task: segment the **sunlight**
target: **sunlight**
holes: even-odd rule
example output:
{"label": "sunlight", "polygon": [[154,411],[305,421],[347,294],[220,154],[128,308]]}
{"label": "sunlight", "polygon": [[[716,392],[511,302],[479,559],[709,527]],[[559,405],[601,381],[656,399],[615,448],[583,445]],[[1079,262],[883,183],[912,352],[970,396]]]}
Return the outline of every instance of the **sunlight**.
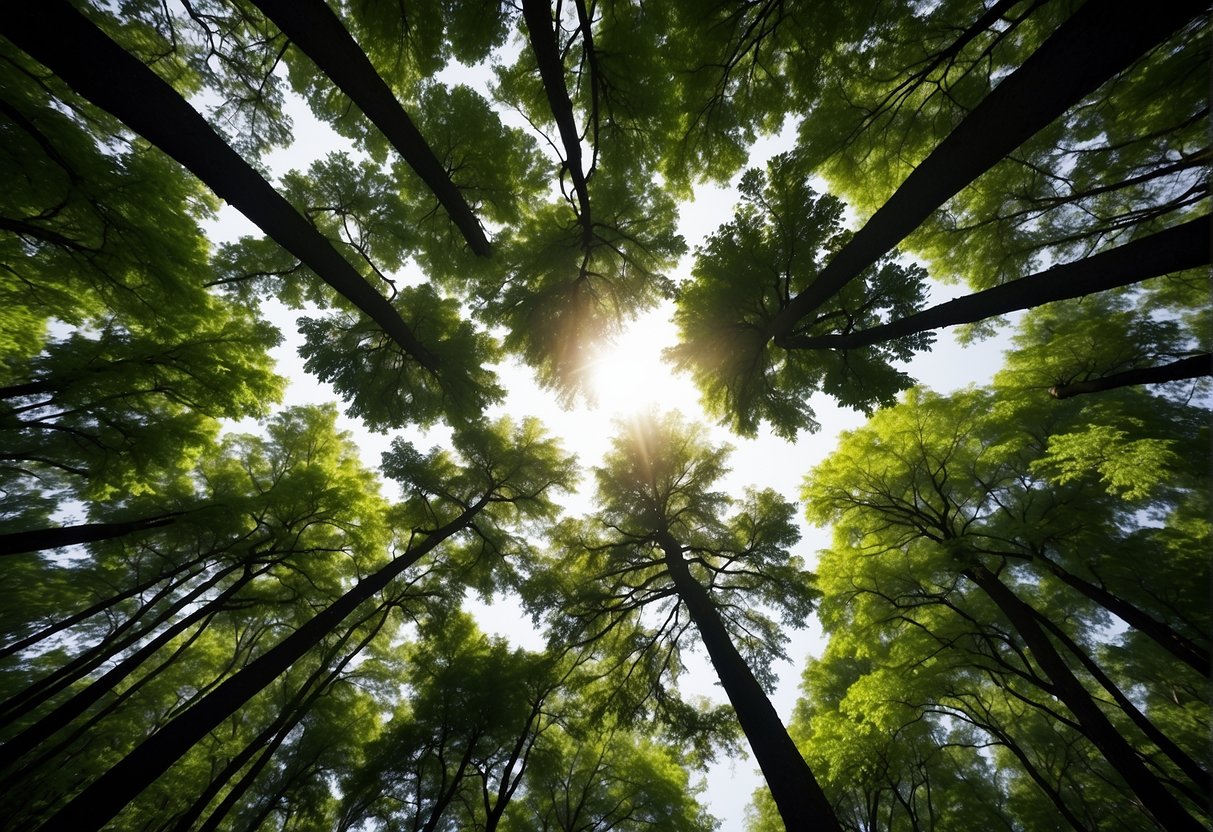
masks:
{"label": "sunlight", "polygon": [[671,367],[661,359],[662,350],[676,342],[676,331],[665,310],[655,310],[639,317],[612,341],[599,347],[590,370],[590,391],[596,400],[595,409],[601,412],[629,415],[657,406],[661,410],[679,408],[684,410],[693,409],[698,397],[688,379],[675,375]]}

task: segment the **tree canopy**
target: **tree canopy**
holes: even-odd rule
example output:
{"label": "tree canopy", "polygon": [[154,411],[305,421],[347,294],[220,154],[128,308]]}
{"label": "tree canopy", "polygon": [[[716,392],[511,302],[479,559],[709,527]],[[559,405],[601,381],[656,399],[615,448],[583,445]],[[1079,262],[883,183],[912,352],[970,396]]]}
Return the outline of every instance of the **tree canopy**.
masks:
{"label": "tree canopy", "polygon": [[[942,0],[936,3],[818,2],[335,0],[49,0],[4,4],[0,24],[0,588],[0,813],[14,830],[713,830],[711,761],[750,748],[764,779],[748,821],[753,829],[1205,830],[1210,822],[1210,395],[1208,6],[1189,0],[1139,7],[1110,0]],[[707,426],[687,399],[619,419],[603,459],[576,459],[537,414],[514,412],[505,365],[524,365],[556,407],[590,403],[596,355],[642,312],[666,312],[679,336],[664,358],[696,384]],[[988,384],[941,392],[917,385],[914,366],[952,326],[965,342],[998,335],[1008,349]],[[724,433],[778,436],[804,479],[802,494],[731,485]],[[730,196],[721,224],[699,241],[684,239],[680,218],[708,185]],[[513,602],[532,636],[526,644],[485,631],[472,600]],[[802,461],[835,404],[866,417],[814,466]],[[802,668],[801,698],[786,725],[771,700],[778,661]],[[332,130],[341,145],[315,150],[291,123],[297,105]],[[693,655],[706,656],[724,700],[684,689]],[[291,321],[305,378],[284,378],[274,360]],[[788,655],[789,635],[819,624],[826,638],[819,656]],[[211,239],[221,207],[249,220],[244,237]],[[800,518],[831,531],[823,552],[807,551]],[[285,404],[300,384],[333,393],[327,404]],[[586,472],[594,492],[580,514],[562,509]],[[386,434],[378,461],[363,454],[370,433]],[[779,134],[784,143],[760,159],[756,143]],[[287,146],[313,154],[286,170]]]}

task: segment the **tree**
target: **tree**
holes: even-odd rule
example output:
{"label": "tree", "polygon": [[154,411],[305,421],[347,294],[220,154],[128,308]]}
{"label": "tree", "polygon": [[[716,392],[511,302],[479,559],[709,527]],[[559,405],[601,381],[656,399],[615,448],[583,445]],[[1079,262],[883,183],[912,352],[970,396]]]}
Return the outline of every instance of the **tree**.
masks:
{"label": "tree", "polygon": [[[18,827],[196,829],[278,827],[709,828],[696,772],[743,729],[770,784],[756,823],[839,827],[1192,828],[1206,821],[1209,636],[1206,400],[1209,392],[1207,7],[1189,0],[1143,12],[1105,0],[942,0],[928,4],[581,0],[559,3],[212,0],[54,3],[6,6],[0,31],[0,577],[8,603],[0,607],[0,810]],[[501,361],[519,359],[564,403],[582,394],[597,347],[636,314],[670,299],[683,339],[670,356],[696,379],[714,416],[742,434],[817,430],[821,394],[870,416],[805,486],[812,518],[836,527],[817,579],[796,556],[792,505],[772,491],[721,492],[726,452],[678,420],[639,419],[596,469],[598,511],[561,520],[550,495],[574,482],[577,470],[536,422],[499,420]],[[278,302],[298,314],[306,368],[366,431],[399,431],[379,469],[404,492],[390,500],[325,407],[275,409],[286,388],[272,364],[280,333],[261,317]],[[915,389],[905,365],[946,326],[979,337],[1023,314],[996,385],[943,397]],[[691,276],[678,282],[680,208],[704,184],[733,182],[759,138],[786,126],[796,144],[735,181],[740,206],[698,250]],[[805,671],[806,700],[786,731],[766,698],[788,632],[818,613],[831,644]],[[482,636],[459,605],[468,589],[485,599],[520,592],[551,643],[537,654]],[[337,133],[341,146],[287,170],[276,153],[295,137],[288,113],[299,102]],[[714,707],[678,691],[683,649],[705,645],[733,706]],[[260,231],[214,247],[203,231],[225,200]],[[929,277],[968,285],[970,294],[932,306]],[[417,427],[451,434],[444,448],[422,453],[406,440]]]}
{"label": "tree", "polygon": [[[1118,679],[1107,659],[1101,661],[1096,632],[1112,613],[1122,618],[1138,641],[1152,639],[1156,650],[1185,652],[1202,674],[1208,643],[1194,631],[1175,632],[1148,608],[1171,592],[1166,577],[1133,588],[1108,580],[1126,566],[1112,565],[1128,552],[1117,538],[1129,533],[1147,538],[1158,532],[1139,518],[1145,510],[1163,516],[1198,495],[1202,472],[1187,465],[1178,449],[1191,440],[1183,405],[1164,414],[1162,402],[1139,391],[1065,412],[1043,411],[1030,402],[975,390],[948,399],[918,392],[845,439],[838,452],[815,471],[805,488],[812,519],[835,522],[835,546],[822,565],[837,593],[831,628],[852,628],[881,643],[920,626],[914,647],[898,644],[913,667],[932,654],[953,653],[959,668],[973,665],[1036,707],[1048,709],[1043,693],[1063,703],[1070,713],[1050,715],[1093,745],[1161,827],[1198,827],[1191,801],[1209,775],[1198,744],[1182,734],[1170,736],[1158,726],[1166,706],[1145,713],[1124,694],[1131,677]],[[1109,695],[1121,713],[1110,713],[1098,703]],[[1108,431],[1106,419],[1135,431]],[[1092,451],[1101,460],[1091,469]],[[949,689],[936,679],[934,690]]]}
{"label": "tree", "polygon": [[[779,627],[760,607],[778,610],[786,622],[805,619],[814,596],[808,575],[786,549],[799,538],[791,522],[791,507],[771,491],[750,492],[742,502],[709,490],[725,471],[726,449],[708,447],[700,431],[673,415],[638,418],[616,438],[603,466],[596,469],[598,513],[585,521],[565,526],[550,574],[539,574],[542,591],[569,597],[554,620],[556,643],[572,643],[600,650],[613,663],[626,669],[624,679],[640,672],[658,702],[668,697],[661,677],[677,675],[682,638],[693,625],[716,670],[786,824],[796,829],[810,825],[837,826],[813,776],[790,740],[764,690],[771,655],[780,655]],[[723,516],[736,504],[738,509],[732,517]]]}

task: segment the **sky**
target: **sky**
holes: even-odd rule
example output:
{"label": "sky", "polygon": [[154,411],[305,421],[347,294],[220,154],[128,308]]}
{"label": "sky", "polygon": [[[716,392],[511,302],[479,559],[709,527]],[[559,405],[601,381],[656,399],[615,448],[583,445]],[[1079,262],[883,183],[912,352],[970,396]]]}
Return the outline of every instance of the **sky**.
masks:
{"label": "sky", "polygon": [[[538,416],[578,459],[586,476],[581,492],[562,500],[567,512],[576,516],[592,510],[589,476],[615,433],[614,421],[644,408],[679,409],[686,418],[712,425],[699,408],[698,395],[688,377],[676,375],[661,359],[661,351],[677,342],[670,301],[643,314],[622,331],[613,344],[603,345],[593,381],[600,405],[562,408],[554,394],[539,387],[529,369],[512,360],[496,368],[508,397],[488,415]],[[822,430],[789,443],[763,429],[755,439],[742,439],[713,424],[710,435],[713,443],[733,445],[732,470],[721,486],[731,492],[747,487],[772,488],[796,503],[805,475],[834,449],[840,432],[862,425],[864,415],[837,407],[831,398],[819,394],[810,400]],[[939,332],[933,351],[918,356],[905,368],[915,380],[940,392],[988,382],[1001,363],[1002,339],[993,339],[962,349],[947,330]],[[748,756],[718,760],[706,774],[710,787],[700,796],[721,823],[720,832],[741,832],[750,795],[762,782],[753,759]],[[264,162],[274,176],[306,167],[327,153],[350,145],[313,117],[298,98],[289,99],[287,109],[294,123],[295,144],[269,154]],[[282,331],[286,340],[274,353],[279,371],[291,381],[283,406],[337,401],[330,387],[306,375],[296,351],[301,340],[295,329],[294,313],[269,299],[262,310]],[[688,278],[696,245],[732,215],[736,199],[732,187],[700,186],[693,202],[681,206],[679,229],[690,249],[670,276],[676,282]],[[814,620],[790,635],[787,660],[774,664],[780,681],[771,699],[786,725],[797,699],[800,674],[807,656],[818,655],[825,645]],[[504,598],[491,605],[469,597],[467,607],[476,614],[483,629],[535,650],[543,646],[543,639],[517,605]],[[376,469],[393,436],[403,435],[423,450],[444,440],[445,430],[399,432],[389,435],[369,433],[359,422],[342,416],[341,424],[359,444],[365,464]],[[726,701],[711,666],[700,651],[687,657],[688,671],[679,685],[683,692]],[[207,231],[214,244],[261,232],[226,205]],[[760,139],[751,153],[750,166],[762,165],[771,155],[791,148],[795,126],[787,125],[781,135]],[[828,531],[802,524],[802,541],[792,550],[812,568],[817,552],[829,545]],[[463,68],[447,71],[444,81],[470,83],[485,90],[488,74]],[[933,285],[929,305],[966,293],[963,287]],[[256,429],[248,420],[230,429],[244,431]]]}

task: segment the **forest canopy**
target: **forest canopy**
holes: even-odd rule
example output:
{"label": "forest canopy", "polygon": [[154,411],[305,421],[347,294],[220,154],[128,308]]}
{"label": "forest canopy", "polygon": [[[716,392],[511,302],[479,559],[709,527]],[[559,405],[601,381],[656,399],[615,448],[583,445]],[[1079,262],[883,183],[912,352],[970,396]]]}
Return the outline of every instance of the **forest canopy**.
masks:
{"label": "forest canopy", "polygon": [[[763,776],[746,821],[750,830],[1202,830],[1210,828],[1210,427],[1209,8],[1191,0],[1137,6],[1106,0],[941,0],[933,3],[664,0],[408,0],[47,0],[5,3],[0,18],[0,667],[0,815],[12,830],[706,830],[720,827],[707,806],[711,761],[749,749]],[[664,360],[693,381],[701,399],[622,418],[602,460],[579,460],[533,414],[504,414],[506,361],[523,364],[556,405],[590,402],[600,347],[650,310],[666,310],[679,336]],[[733,450],[706,423],[743,438],[772,433],[793,449],[823,428],[823,401],[864,418],[804,470],[800,494],[722,486]],[[917,384],[910,365],[953,326],[967,342],[998,335],[1008,347],[990,383],[937,392]],[[485,632],[464,599],[511,597],[544,639],[537,649]],[[287,171],[270,161],[299,138],[288,112],[298,102],[345,143]],[[693,249],[679,231],[680,212],[707,188],[725,189],[732,209]],[[297,319],[303,379],[282,376],[271,353],[284,341],[278,307]],[[771,702],[777,660],[802,670],[799,703],[786,723]],[[694,695],[683,686],[690,653],[705,654],[727,703]],[[207,235],[222,207],[242,213],[255,232],[217,243]],[[329,385],[331,403],[286,407],[283,395],[294,384]],[[825,634],[820,656],[789,655],[789,636],[813,624]],[[388,435],[377,466],[359,454],[360,434]],[[790,145],[755,163],[755,144],[782,131]],[[822,552],[802,547],[803,522],[829,530]],[[561,505],[582,489],[585,513]],[[423,427],[445,439],[418,448]]]}

